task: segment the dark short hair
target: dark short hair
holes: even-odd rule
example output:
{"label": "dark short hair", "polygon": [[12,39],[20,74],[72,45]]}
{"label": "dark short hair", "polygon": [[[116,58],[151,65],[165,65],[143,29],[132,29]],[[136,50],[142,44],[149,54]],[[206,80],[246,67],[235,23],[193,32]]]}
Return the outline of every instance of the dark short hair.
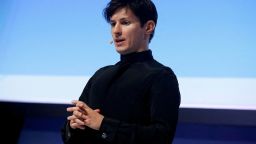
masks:
{"label": "dark short hair", "polygon": [[[103,14],[105,18],[108,23],[110,22],[110,19],[117,9],[126,7],[130,9],[140,21],[141,27],[143,27],[147,21],[152,20],[157,24],[157,20],[158,16],[156,8],[154,4],[151,0],[111,0],[107,5],[105,9],[103,10]],[[154,30],[150,36],[149,42],[150,42],[154,35]]]}

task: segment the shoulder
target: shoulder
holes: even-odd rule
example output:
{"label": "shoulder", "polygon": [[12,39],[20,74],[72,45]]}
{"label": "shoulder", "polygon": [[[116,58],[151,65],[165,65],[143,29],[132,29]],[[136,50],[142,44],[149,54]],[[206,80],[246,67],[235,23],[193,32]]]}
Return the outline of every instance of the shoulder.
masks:
{"label": "shoulder", "polygon": [[163,64],[158,62],[159,61],[154,61],[153,63],[152,61],[151,68],[152,66],[154,70],[154,74],[152,78],[153,78],[152,84],[156,86],[157,84],[159,87],[163,87],[163,85],[167,86],[170,87],[168,86],[174,87],[178,87],[178,81],[177,77],[175,73],[171,68],[171,67],[164,65]]}
{"label": "shoulder", "polygon": [[152,69],[156,72],[158,76],[162,75],[163,76],[172,76],[176,77],[176,76],[174,72],[169,66],[163,65],[163,64],[158,62],[158,61],[155,60],[153,61],[149,64],[151,68]]}
{"label": "shoulder", "polygon": [[103,67],[102,67],[97,70],[93,75],[92,77],[96,77],[103,74],[107,71],[111,70],[114,66],[115,65],[108,65]]}
{"label": "shoulder", "polygon": [[102,67],[98,69],[95,73],[95,74],[104,72],[105,71],[112,68],[113,67],[115,66],[113,65],[108,65],[103,67]]}

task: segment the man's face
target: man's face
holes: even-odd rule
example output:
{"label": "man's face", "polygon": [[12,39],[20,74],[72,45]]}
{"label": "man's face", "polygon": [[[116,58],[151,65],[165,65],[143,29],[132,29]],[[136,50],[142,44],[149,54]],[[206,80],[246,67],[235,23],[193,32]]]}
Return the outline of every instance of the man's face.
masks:
{"label": "man's face", "polygon": [[148,45],[148,40],[145,35],[145,28],[141,26],[139,19],[137,18],[129,8],[120,8],[113,14],[110,20],[112,36],[115,44],[116,51],[121,54],[126,54],[134,52],[140,52],[146,50]]}

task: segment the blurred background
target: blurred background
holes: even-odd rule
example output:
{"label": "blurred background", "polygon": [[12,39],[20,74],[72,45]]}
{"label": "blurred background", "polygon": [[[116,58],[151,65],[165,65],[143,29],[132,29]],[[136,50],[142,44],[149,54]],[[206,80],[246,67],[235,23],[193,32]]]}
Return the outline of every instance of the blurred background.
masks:
{"label": "blurred background", "polygon": [[[0,120],[3,125],[1,137],[5,139],[8,134],[13,136],[10,143],[26,144],[43,143],[61,143],[60,130],[67,116],[66,109],[70,102],[79,97],[88,79],[102,66],[114,64],[119,60],[119,56],[115,51],[114,46],[110,44],[111,39],[110,26],[103,18],[102,11],[108,2],[107,0],[94,1],[74,0],[0,0],[0,105],[2,117],[7,117]],[[174,144],[251,144],[256,143],[256,29],[256,0],[182,0],[178,1],[172,0],[164,0],[158,1],[154,0],[159,16],[155,34],[150,46],[154,56],[159,62],[172,68],[176,74],[179,82],[181,94],[181,105],[179,122]]]}

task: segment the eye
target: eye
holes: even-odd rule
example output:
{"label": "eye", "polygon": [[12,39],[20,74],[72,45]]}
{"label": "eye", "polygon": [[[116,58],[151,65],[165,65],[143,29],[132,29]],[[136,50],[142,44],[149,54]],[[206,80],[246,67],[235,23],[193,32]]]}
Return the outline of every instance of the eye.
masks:
{"label": "eye", "polygon": [[121,24],[124,25],[130,25],[132,23],[130,21],[124,20],[126,21],[122,21]]}
{"label": "eye", "polygon": [[110,21],[111,28],[112,26],[113,28],[116,24],[116,22],[112,21]]}

